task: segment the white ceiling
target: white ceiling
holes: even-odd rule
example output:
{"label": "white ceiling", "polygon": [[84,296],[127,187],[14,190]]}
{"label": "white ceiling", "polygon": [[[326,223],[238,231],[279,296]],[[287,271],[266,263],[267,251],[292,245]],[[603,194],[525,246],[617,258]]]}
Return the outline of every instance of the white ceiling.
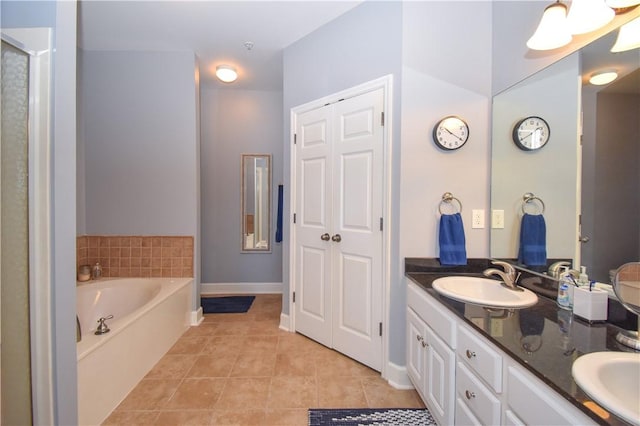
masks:
{"label": "white ceiling", "polygon": [[[78,46],[85,50],[173,51],[178,50],[193,50],[200,59],[201,81],[221,87],[264,90],[280,90],[282,86],[282,49],[358,5],[362,0],[243,1],[191,0],[169,1],[160,0],[149,1],[80,0],[79,5]],[[229,64],[238,68],[239,77],[236,82],[229,84],[220,83],[213,75],[216,65]],[[254,42],[254,48],[248,51],[243,44],[248,41]]]}

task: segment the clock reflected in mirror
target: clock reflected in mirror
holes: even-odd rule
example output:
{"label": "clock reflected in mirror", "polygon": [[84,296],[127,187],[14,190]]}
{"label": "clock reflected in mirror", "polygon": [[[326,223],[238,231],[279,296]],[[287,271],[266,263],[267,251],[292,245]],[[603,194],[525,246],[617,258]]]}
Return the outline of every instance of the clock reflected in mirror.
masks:
{"label": "clock reflected in mirror", "polygon": [[438,122],[433,129],[433,139],[436,145],[440,148],[449,151],[456,150],[462,147],[469,140],[469,127],[465,120],[457,116],[447,116],[438,121]]}
{"label": "clock reflected in mirror", "polygon": [[549,140],[550,134],[550,128],[548,123],[543,118],[535,116],[530,116],[518,121],[514,127],[513,132],[513,140],[517,147],[526,151],[532,151],[540,149],[546,145]]}

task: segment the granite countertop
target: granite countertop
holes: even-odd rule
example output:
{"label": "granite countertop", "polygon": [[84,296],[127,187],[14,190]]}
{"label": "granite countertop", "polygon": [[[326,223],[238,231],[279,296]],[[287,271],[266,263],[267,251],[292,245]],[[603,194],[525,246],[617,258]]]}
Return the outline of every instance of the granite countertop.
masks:
{"label": "granite countertop", "polygon": [[[620,328],[608,323],[589,323],[573,316],[571,311],[559,308],[553,299],[547,297],[551,294],[555,294],[553,289],[531,289],[539,294],[537,305],[522,309],[490,309],[479,305],[461,302],[439,295],[430,285],[438,277],[457,275],[468,275],[481,276],[481,271],[491,266],[489,259],[469,259],[468,266],[441,267],[436,259],[427,259],[407,258],[405,262],[405,275],[486,338],[568,400],[595,421],[604,425],[629,425],[625,421],[604,409],[583,393],[573,379],[571,373],[572,363],[581,355],[593,352],[606,351],[634,352],[614,339]],[[543,284],[538,287],[549,286]]]}

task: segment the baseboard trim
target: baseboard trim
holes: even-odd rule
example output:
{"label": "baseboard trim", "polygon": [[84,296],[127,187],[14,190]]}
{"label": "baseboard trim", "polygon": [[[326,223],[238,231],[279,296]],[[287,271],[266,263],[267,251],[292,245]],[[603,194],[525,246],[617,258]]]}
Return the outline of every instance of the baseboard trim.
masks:
{"label": "baseboard trim", "polygon": [[192,311],[191,313],[190,320],[190,325],[193,326],[197,326],[201,324],[204,319],[203,315],[203,311],[202,307],[199,307],[196,311]]}
{"label": "baseboard trim", "polygon": [[414,389],[414,387],[408,376],[407,371],[405,366],[400,366],[391,362],[388,362],[386,372],[386,376],[387,381],[390,385],[396,389],[405,390]]}
{"label": "baseboard trim", "polygon": [[282,294],[283,284],[275,282],[276,283],[201,283],[200,290],[201,295],[239,294]]}
{"label": "baseboard trim", "polygon": [[280,329],[287,332],[294,331],[290,329],[291,324],[290,323],[290,318],[288,314],[281,313],[280,318],[279,330]]}

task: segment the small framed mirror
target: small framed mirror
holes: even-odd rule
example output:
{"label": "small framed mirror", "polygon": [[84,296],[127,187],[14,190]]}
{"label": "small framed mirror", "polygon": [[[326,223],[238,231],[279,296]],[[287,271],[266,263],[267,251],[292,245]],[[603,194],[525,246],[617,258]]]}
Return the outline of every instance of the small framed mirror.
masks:
{"label": "small framed mirror", "polygon": [[271,222],[271,154],[241,154],[241,192],[242,252],[270,252],[271,248],[270,236],[271,232],[270,226]]}

